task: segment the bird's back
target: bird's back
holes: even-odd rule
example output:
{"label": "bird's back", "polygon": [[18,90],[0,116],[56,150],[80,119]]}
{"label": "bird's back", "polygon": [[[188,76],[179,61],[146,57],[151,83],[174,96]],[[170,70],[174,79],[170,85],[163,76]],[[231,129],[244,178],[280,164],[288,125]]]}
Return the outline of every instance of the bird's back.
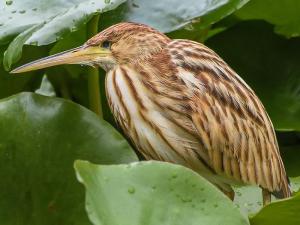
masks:
{"label": "bird's back", "polygon": [[210,160],[210,164],[218,174],[224,175],[241,181],[245,183],[256,184],[272,192],[281,193],[282,197],[286,197],[290,195],[286,174],[279,150],[273,126],[271,121],[266,111],[261,102],[251,88],[213,51],[201,44],[195,42],[184,40],[175,40],[169,44],[168,48],[172,62],[176,65],[177,71],[177,76],[184,82],[185,92],[188,97],[191,110],[190,115],[194,124],[197,129],[199,138],[207,150]]}

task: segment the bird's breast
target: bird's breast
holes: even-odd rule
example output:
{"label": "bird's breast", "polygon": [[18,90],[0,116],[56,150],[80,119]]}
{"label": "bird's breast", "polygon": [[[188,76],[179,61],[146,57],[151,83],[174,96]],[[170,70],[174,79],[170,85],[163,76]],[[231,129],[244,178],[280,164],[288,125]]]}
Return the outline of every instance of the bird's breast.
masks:
{"label": "bird's breast", "polygon": [[108,101],[112,112],[115,118],[122,128],[124,132],[131,140],[137,149],[148,159],[160,160],[177,163],[191,167],[200,168],[204,167],[198,159],[195,149],[201,149],[201,145],[189,129],[178,125],[175,121],[181,119],[179,115],[174,110],[171,117],[166,111],[165,106],[158,103],[163,102],[162,95],[159,99],[144,83],[140,78],[140,74],[128,67],[119,67],[114,70],[109,72],[106,77],[106,89]]}

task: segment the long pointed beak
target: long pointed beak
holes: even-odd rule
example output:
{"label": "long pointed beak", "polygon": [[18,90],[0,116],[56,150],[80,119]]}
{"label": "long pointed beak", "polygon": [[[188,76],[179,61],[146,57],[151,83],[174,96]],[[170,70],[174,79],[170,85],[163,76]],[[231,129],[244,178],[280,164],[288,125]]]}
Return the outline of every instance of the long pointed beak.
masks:
{"label": "long pointed beak", "polygon": [[107,56],[111,55],[111,51],[108,49],[102,48],[99,46],[90,46],[84,45],[79,47],[59,53],[28,63],[17,68],[11,71],[10,73],[19,73],[31,71],[50,67],[58,65],[67,64],[82,64],[93,65],[98,61]]}

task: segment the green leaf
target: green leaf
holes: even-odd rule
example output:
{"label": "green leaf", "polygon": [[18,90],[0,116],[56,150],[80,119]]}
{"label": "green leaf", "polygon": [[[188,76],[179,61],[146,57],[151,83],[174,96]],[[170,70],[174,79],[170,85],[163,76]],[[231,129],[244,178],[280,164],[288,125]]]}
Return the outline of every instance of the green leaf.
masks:
{"label": "green leaf", "polygon": [[217,52],[255,91],[262,101],[266,108],[271,118],[276,129],[281,130],[300,130],[300,66],[299,62],[300,54],[300,38],[295,38],[288,40],[280,36],[273,33],[272,26],[260,21],[251,21],[241,23],[227,30],[216,35],[205,43]]}
{"label": "green leaf", "polygon": [[10,0],[8,5],[5,1],[0,1],[0,19],[1,23],[0,44],[8,43],[12,37],[17,36],[17,41],[13,42],[14,46],[8,48],[6,55],[10,55],[9,59],[5,59],[7,68],[9,68],[11,64],[17,61],[21,54],[23,44],[38,45],[47,45],[56,41],[71,32],[78,30],[78,28],[87,23],[95,13],[101,13],[115,8],[126,0],[112,0],[108,1],[104,0],[97,1],[93,0],[71,0],[67,1],[61,0],[39,0],[41,1],[30,0],[24,1]]}
{"label": "green leaf", "polygon": [[41,25],[39,24],[37,25],[32,27],[18,35],[10,44],[7,50],[5,51],[3,61],[4,68],[7,72],[8,71],[10,70],[12,65],[19,60],[20,60],[22,54],[22,50],[23,46],[26,41],[35,31],[41,27]]}
{"label": "green leaf", "polygon": [[299,14],[300,10],[300,0],[286,0],[282,1],[266,0],[251,0],[247,5],[240,10],[235,13],[235,15],[244,20],[262,19],[270,23],[275,25],[275,31],[276,33],[284,35],[288,37],[295,37],[300,36],[300,18]]}
{"label": "green leaf", "polygon": [[[22,74],[14,75],[10,74],[4,70],[2,61],[0,56],[0,99],[4,98],[23,91],[33,91],[37,89],[40,85],[42,78],[43,73],[41,70],[37,71],[33,71],[25,74],[26,76]],[[42,57],[46,55],[48,51],[47,46],[43,46],[39,47],[35,46],[25,46],[23,49],[23,57],[19,62],[21,65],[25,63]],[[2,56],[7,47],[7,46],[0,46],[0,53]]]}
{"label": "green leaf", "polygon": [[77,225],[90,224],[84,210],[84,190],[76,180],[73,169],[73,163],[75,159],[82,159],[104,164],[112,164],[131,162],[138,159],[126,141],[106,122],[100,119],[92,112],[74,103],[61,99],[42,96],[30,93],[23,93],[0,101],[0,175],[1,179],[0,186],[0,220],[2,225],[23,224],[37,225],[70,224]]}
{"label": "green leaf", "polygon": [[206,27],[228,15],[244,5],[250,0],[188,0],[184,1],[180,0],[151,0],[153,1],[145,0],[137,0],[133,1],[127,1],[127,3],[115,10],[106,14],[102,17],[102,21],[104,21],[104,26],[108,26],[121,21],[132,21],[147,24],[163,32],[170,32],[178,29],[192,22],[195,23],[201,21],[196,26]]}
{"label": "green leaf", "polygon": [[251,225],[283,225],[281,224],[288,225],[295,225],[300,224],[300,219],[299,215],[300,209],[300,192],[293,196],[292,198],[275,202],[270,204],[265,207],[257,214],[252,218],[251,219]]}
{"label": "green leaf", "polygon": [[92,164],[86,161],[76,161],[75,164],[78,180],[83,183],[86,188],[86,205],[90,220],[96,225],[102,225],[106,224],[113,225],[158,225],[181,225],[185,224],[192,225],[241,225],[248,224],[247,218],[242,216],[239,211],[229,199],[219,191],[216,187],[194,172],[184,167],[178,165],[153,161],[133,163],[126,165],[114,165],[108,166]]}
{"label": "green leaf", "polygon": [[36,91],[35,89],[35,93],[42,95],[51,97],[55,97],[56,95],[54,88],[48,78],[47,75],[44,75],[40,86]]}

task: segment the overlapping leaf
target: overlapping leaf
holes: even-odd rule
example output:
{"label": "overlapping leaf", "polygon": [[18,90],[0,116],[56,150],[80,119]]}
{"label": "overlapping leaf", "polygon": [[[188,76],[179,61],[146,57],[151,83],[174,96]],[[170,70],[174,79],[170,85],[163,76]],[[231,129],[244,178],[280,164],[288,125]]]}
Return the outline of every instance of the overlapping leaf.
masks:
{"label": "overlapping leaf", "polygon": [[181,225],[185,224],[192,225],[244,225],[248,224],[247,218],[241,215],[239,211],[229,199],[224,195],[214,186],[206,180],[194,172],[184,167],[172,164],[159,162],[142,162],[125,165],[115,165],[109,166],[95,165],[85,161],[78,161],[75,163],[78,179],[86,186],[86,205],[90,220],[96,225],[102,225],[106,224],[113,225],[139,225],[143,224],[152,225]]}
{"label": "overlapping leaf", "polygon": [[27,0],[8,0],[0,2],[0,19],[1,23],[0,44],[8,43],[14,36],[18,37],[12,42],[4,59],[6,69],[9,69],[11,65],[19,59],[23,44],[40,45],[46,45],[54,42],[69,33],[76,30],[85,23],[89,21],[93,14],[107,11],[115,8],[126,0],[72,0],[68,1],[60,0],[54,0],[50,1],[44,0],[39,1]]}
{"label": "overlapping leaf", "polygon": [[0,101],[0,175],[1,179],[0,186],[0,220],[2,225],[25,224],[35,225],[72,224],[76,225],[89,224],[84,208],[84,191],[80,184],[76,181],[73,169],[73,163],[75,159],[83,159],[103,164],[115,164],[136,161],[136,156],[127,143],[110,125],[85,108],[66,100],[41,96],[36,94],[24,93]]}
{"label": "overlapping leaf", "polygon": [[281,224],[289,225],[295,225],[300,224],[300,219],[299,215],[300,207],[300,192],[296,194],[292,198],[272,203],[263,208],[259,213],[252,218],[251,219],[251,225],[283,225]]}
{"label": "overlapping leaf", "polygon": [[183,1],[179,0],[167,0],[163,1],[159,0],[154,0],[150,1],[146,0],[129,0],[124,4],[113,12],[109,13],[104,16],[104,26],[108,26],[121,21],[132,21],[147,24],[163,32],[170,32],[178,29],[190,23],[197,23],[197,26],[206,27],[215,22],[223,18],[243,6],[243,5],[250,0],[190,0]]}
{"label": "overlapping leaf", "polygon": [[284,35],[288,37],[296,37],[300,36],[300,18],[299,14],[300,8],[300,0],[286,0],[282,1],[266,0],[251,0],[247,5],[234,14],[241,19],[245,20],[262,19],[270,23],[275,25],[275,32]]}

